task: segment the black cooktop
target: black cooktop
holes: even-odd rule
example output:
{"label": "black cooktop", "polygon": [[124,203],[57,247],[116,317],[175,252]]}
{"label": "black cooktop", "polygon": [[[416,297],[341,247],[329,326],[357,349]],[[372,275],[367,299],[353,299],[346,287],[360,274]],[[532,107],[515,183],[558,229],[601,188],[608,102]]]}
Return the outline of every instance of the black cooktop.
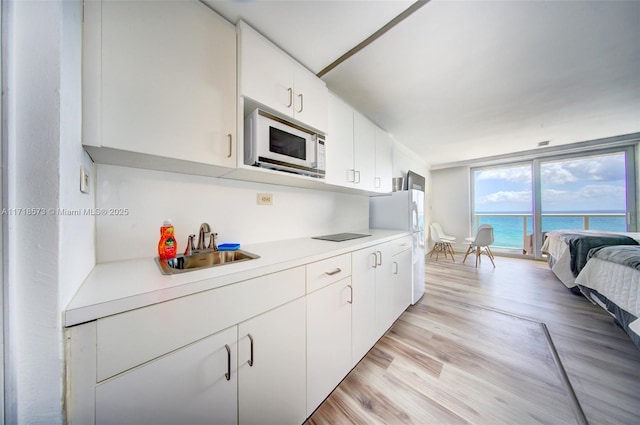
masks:
{"label": "black cooktop", "polygon": [[312,237],[312,239],[326,240],[329,241],[340,242],[355,239],[372,236],[368,234],[346,233],[337,233],[339,234],[334,234],[315,237]]}

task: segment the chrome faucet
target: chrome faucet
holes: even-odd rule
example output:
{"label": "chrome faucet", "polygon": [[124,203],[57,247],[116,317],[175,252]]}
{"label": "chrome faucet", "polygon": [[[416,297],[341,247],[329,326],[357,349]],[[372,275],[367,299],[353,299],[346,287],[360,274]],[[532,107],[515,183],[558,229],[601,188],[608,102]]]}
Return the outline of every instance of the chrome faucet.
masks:
{"label": "chrome faucet", "polygon": [[213,250],[214,251],[218,251],[218,248],[216,243],[216,239],[218,235],[217,233],[211,232],[210,235],[210,239],[209,246],[208,248]]}
{"label": "chrome faucet", "polygon": [[188,239],[187,246],[184,253],[185,256],[190,255],[192,255],[195,250],[196,250],[195,245],[195,239],[196,235],[191,233],[188,237]]}
{"label": "chrome faucet", "polygon": [[210,227],[208,223],[202,223],[200,227],[198,237],[197,250],[201,250],[206,248],[205,244],[206,238],[210,233]]}

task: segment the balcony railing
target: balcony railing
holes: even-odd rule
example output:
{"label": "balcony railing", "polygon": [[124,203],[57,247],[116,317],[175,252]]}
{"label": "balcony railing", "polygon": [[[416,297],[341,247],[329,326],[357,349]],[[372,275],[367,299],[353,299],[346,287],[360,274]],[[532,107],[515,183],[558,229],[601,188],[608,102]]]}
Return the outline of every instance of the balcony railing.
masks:
{"label": "balcony railing", "polygon": [[[491,247],[520,250],[529,255],[533,254],[533,235],[532,215],[519,213],[476,213],[474,217],[474,231],[482,224],[491,224],[494,228],[494,243]],[[612,231],[621,232],[627,230],[626,213],[603,213],[542,213],[542,233],[560,229]]]}

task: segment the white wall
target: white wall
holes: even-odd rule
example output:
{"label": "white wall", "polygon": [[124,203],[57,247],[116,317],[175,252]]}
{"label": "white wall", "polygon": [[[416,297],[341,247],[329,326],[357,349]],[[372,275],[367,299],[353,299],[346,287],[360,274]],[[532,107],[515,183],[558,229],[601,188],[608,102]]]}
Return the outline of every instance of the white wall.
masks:
{"label": "white wall", "polygon": [[[209,223],[213,231],[219,234],[218,243],[233,242],[245,244],[347,231],[368,229],[368,196],[355,195],[188,175],[97,164],[97,208],[125,208],[129,210],[129,215],[115,215],[97,216],[97,263],[135,258],[153,257],[157,255],[157,246],[160,227],[164,219],[170,218],[174,224],[179,252],[185,249],[188,234],[197,234],[201,222]],[[273,206],[257,205],[257,193],[273,193]]]}
{"label": "white wall", "polygon": [[461,249],[466,249],[465,238],[471,236],[471,224],[470,185],[469,168],[465,166],[431,171],[431,179],[432,189],[431,193],[432,211],[432,222],[440,223],[444,231],[448,234],[457,238],[456,244],[457,252]]}
{"label": "white wall", "polygon": [[3,2],[6,49],[2,56],[7,66],[3,83],[5,95],[5,148],[3,162],[6,174],[6,198],[3,206],[7,208],[35,208],[39,215],[17,213],[6,216],[5,289],[7,295],[5,331],[6,345],[6,418],[8,423],[43,424],[60,424],[65,421],[62,407],[64,360],[62,314],[67,304],[95,263],[94,217],[63,216],[58,214],[59,209],[91,208],[94,196],[79,193],[79,176],[81,164],[93,173],[91,160],[82,149],[80,139],[81,124],[80,97],[82,2],[69,0],[64,2]]}
{"label": "white wall", "polygon": [[[60,311],[58,305],[58,218],[53,214],[32,215],[17,213],[6,218],[8,244],[6,263],[7,321],[5,325],[5,337],[7,341],[7,373],[6,412],[9,423],[61,423],[62,372]],[[10,208],[58,208],[58,168],[60,125],[60,44],[61,2],[3,2],[7,25],[6,32],[6,87],[7,102],[6,117],[7,135],[6,139],[7,191],[8,198],[5,205]]]}
{"label": "white wall", "polygon": [[[82,23],[82,4],[78,1],[63,1],[62,5],[63,11],[61,59],[61,88],[59,181],[60,186],[59,208],[68,210],[81,211],[94,208],[95,178],[93,163],[81,144],[82,115],[81,108],[81,45]],[[59,298],[61,309],[65,308],[95,264],[95,218],[89,215],[59,215],[59,231],[60,291]],[[80,169],[82,165],[91,176],[90,193],[80,193]]]}

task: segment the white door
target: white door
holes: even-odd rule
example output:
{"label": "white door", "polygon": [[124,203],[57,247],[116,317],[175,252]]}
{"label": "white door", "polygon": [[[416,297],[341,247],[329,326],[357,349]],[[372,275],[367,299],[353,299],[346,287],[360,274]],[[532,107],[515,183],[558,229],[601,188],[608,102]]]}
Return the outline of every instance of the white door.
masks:
{"label": "white door", "polygon": [[237,423],[237,397],[236,348],[237,328],[235,326],[203,339],[97,385],[95,390],[96,402],[96,424],[146,424],[150,425],[201,424],[219,423],[228,424]]}
{"label": "white door", "polygon": [[304,422],[306,416],[306,352],[305,299],[301,298],[238,325],[238,350],[239,424],[271,424],[275,425],[298,424]]}

